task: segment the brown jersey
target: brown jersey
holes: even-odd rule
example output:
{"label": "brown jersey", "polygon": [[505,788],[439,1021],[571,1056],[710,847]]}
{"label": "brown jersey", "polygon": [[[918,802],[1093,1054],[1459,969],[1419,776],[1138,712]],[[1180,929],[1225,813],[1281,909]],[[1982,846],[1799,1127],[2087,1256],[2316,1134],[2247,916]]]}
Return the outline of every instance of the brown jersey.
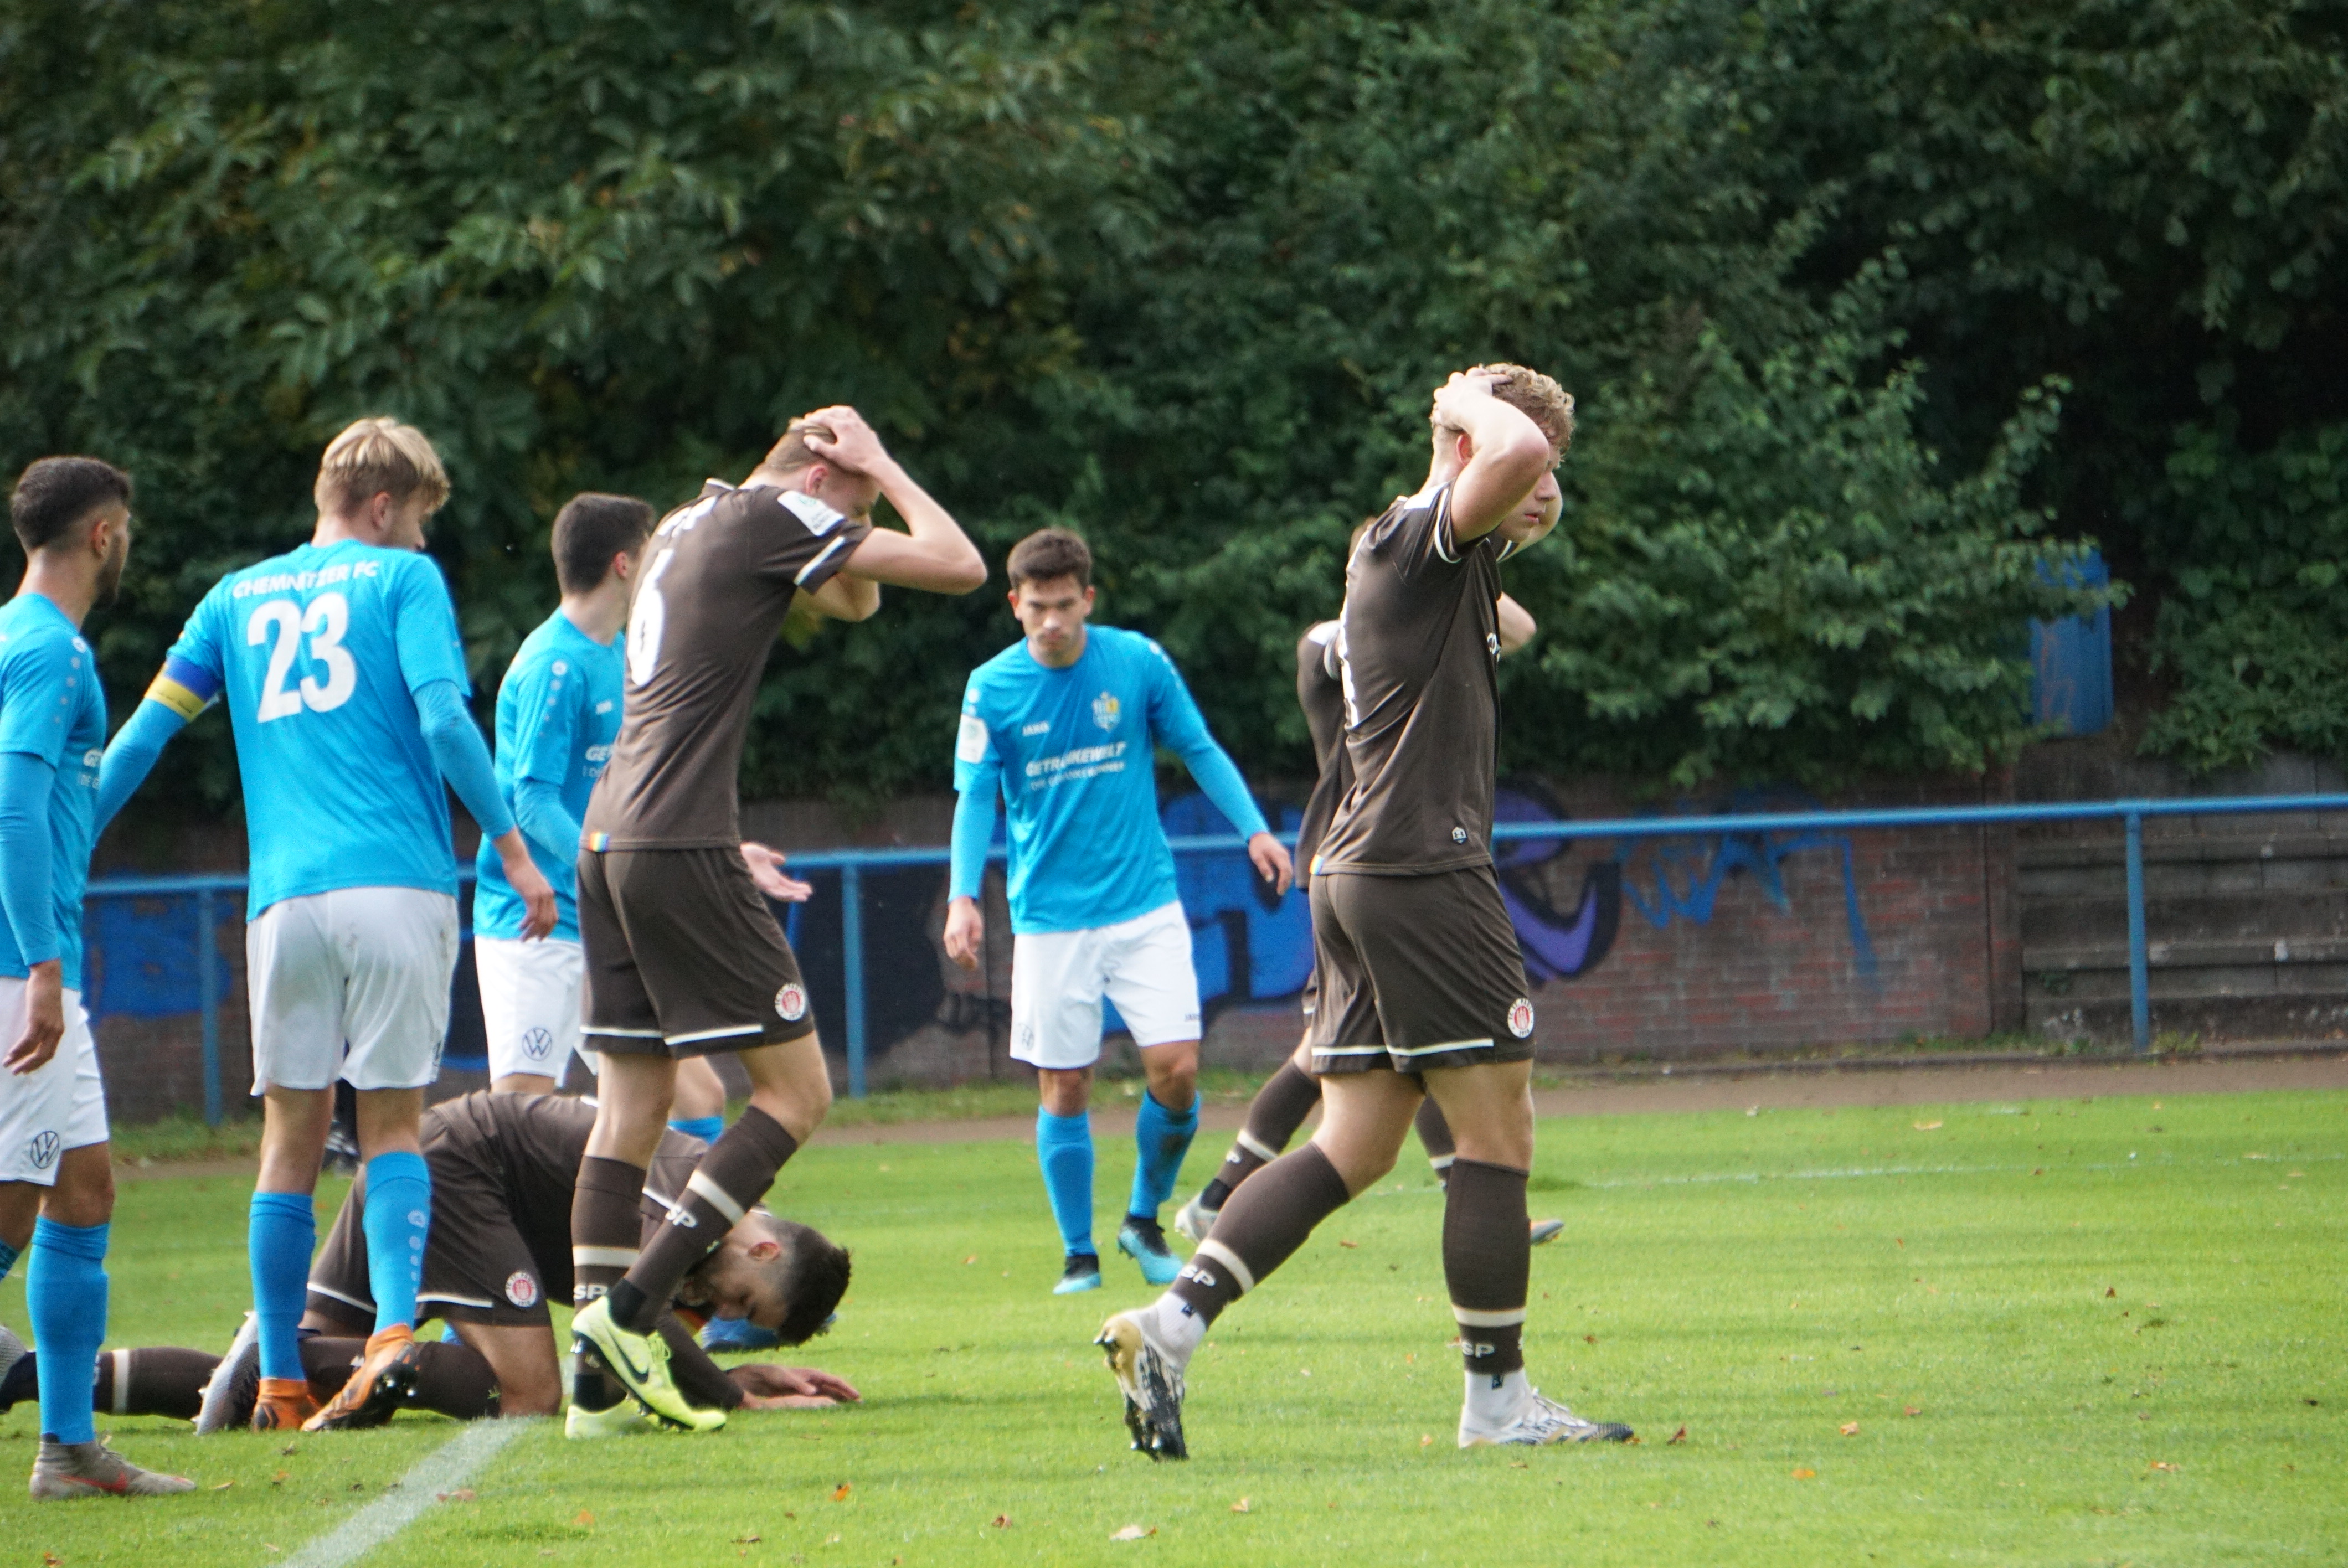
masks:
{"label": "brown jersey", "polygon": [[745,732],[769,649],[797,591],[815,592],[842,566],[870,529],[808,496],[761,484],[736,489],[712,479],[696,500],[664,518],[653,537],[636,589],[627,629],[625,702],[622,728],[586,813],[584,845],[591,849],[728,847],[739,844],[737,780]]}
{"label": "brown jersey", "polygon": [[1317,781],[1307,801],[1300,825],[1294,861],[1309,876],[1314,853],[1353,778],[1344,744],[1344,713],[1341,678],[1334,648],[1338,625],[1334,620],[1316,623],[1301,637],[1296,651],[1298,701],[1305,717],[1315,752]]}
{"label": "brown jersey", "polygon": [[1506,546],[1494,533],[1461,545],[1451,533],[1448,486],[1397,501],[1364,533],[1350,559],[1338,639],[1346,713],[1345,744],[1354,778],[1318,850],[1319,869],[1376,875],[1419,875],[1488,864],[1496,772],[1498,563]]}

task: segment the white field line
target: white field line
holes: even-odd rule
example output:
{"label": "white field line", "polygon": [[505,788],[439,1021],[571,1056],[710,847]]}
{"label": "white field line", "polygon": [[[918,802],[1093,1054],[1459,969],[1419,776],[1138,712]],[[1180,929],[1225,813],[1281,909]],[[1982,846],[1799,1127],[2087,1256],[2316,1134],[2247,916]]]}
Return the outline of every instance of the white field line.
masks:
{"label": "white field line", "polygon": [[478,1420],[415,1465],[394,1487],[326,1534],[313,1541],[283,1560],[283,1568],[346,1568],[386,1542],[446,1494],[458,1489],[503,1449],[537,1422],[527,1418]]}

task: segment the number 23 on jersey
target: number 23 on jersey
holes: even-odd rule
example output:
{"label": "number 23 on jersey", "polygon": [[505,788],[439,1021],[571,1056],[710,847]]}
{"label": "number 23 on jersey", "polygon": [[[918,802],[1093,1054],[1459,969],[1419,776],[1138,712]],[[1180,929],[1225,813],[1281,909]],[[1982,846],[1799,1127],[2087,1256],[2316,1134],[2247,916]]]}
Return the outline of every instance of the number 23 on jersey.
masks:
{"label": "number 23 on jersey", "polygon": [[[310,601],[306,608],[293,599],[274,599],[254,606],[245,624],[244,640],[249,646],[270,648],[268,665],[261,684],[256,717],[263,723],[308,712],[327,712],[346,703],[357,687],[355,661],[341,643],[349,628],[349,603],[341,592],[327,592]],[[288,684],[305,641],[310,671],[302,675],[297,686]]]}

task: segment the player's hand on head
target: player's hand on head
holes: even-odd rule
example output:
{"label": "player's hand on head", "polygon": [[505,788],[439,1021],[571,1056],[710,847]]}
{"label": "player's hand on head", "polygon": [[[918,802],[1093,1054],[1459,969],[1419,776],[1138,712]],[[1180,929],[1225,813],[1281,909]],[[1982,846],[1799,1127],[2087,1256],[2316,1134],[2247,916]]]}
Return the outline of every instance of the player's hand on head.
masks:
{"label": "player's hand on head", "polygon": [[1289,852],[1270,832],[1260,832],[1249,839],[1246,851],[1258,872],[1266,881],[1272,883],[1276,893],[1285,894],[1293,883],[1293,865]]}
{"label": "player's hand on head", "polygon": [[831,436],[810,431],[803,437],[808,449],[826,461],[855,473],[872,476],[890,460],[884,443],[860,413],[850,405],[835,405],[810,412],[801,417],[829,428]]}
{"label": "player's hand on head", "polygon": [[978,968],[980,951],[983,939],[983,919],[974,900],[966,897],[951,900],[944,927],[943,945],[949,958],[963,969],[973,971]]}
{"label": "player's hand on head", "polygon": [[31,966],[26,989],[26,1018],[24,1028],[1,1063],[12,1074],[24,1075],[38,1071],[52,1060],[65,1032],[61,962],[52,960]]}
{"label": "player's hand on head", "polygon": [[1469,416],[1466,411],[1468,406],[1490,398],[1498,380],[1494,374],[1479,370],[1453,372],[1443,387],[1437,389],[1434,398],[1434,411],[1442,423],[1464,428]]}
{"label": "player's hand on head", "polygon": [[740,845],[740,853],[758,890],[768,898],[783,902],[805,902],[812,897],[812,885],[788,876],[781,869],[787,859],[785,855],[759,843],[745,842]]}

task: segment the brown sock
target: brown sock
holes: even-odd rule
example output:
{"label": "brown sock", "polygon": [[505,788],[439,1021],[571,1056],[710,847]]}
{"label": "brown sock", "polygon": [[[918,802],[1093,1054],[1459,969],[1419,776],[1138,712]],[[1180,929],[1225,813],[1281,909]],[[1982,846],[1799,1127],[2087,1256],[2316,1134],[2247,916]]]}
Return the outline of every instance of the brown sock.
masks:
{"label": "brown sock", "polygon": [[98,1414],[149,1415],[193,1420],[200,1408],[201,1393],[220,1358],[217,1355],[195,1349],[166,1347],[101,1351],[97,1359],[93,1403]]}
{"label": "brown sock", "polygon": [[780,1168],[797,1150],[798,1143],[779,1123],[753,1105],[709,1147],[666,1219],[611,1294],[613,1320],[634,1333],[650,1334],[685,1274],[720,1244],[727,1231],[766,1194]]}
{"label": "brown sock", "polygon": [[1233,1195],[1210,1234],[1179,1276],[1170,1291],[1209,1322],[1290,1257],[1322,1220],[1351,1200],[1342,1178],[1317,1144],[1310,1143],[1269,1163]]}
{"label": "brown sock", "polygon": [[317,1335],[300,1339],[297,1348],[313,1397],[323,1405],[332,1400],[365,1358],[366,1337]]}
{"label": "brown sock", "polygon": [[1214,1177],[1200,1193],[1200,1203],[1208,1210],[1220,1210],[1244,1181],[1280,1154],[1321,1098],[1319,1082],[1290,1061],[1285,1062],[1261,1088],[1249,1107],[1242,1131]]}
{"label": "brown sock", "polygon": [[1415,1130],[1440,1184],[1447,1185],[1449,1173],[1456,1155],[1456,1143],[1444,1114],[1430,1094],[1424,1098],[1415,1118]]}
{"label": "brown sock", "polygon": [[671,1348],[671,1375],[680,1393],[696,1409],[733,1409],[743,1403],[743,1391],[699,1345],[690,1329],[672,1312],[663,1312],[657,1319],[656,1329]]}
{"label": "brown sock", "polygon": [[1471,1374],[1505,1375],[1523,1368],[1521,1342],[1529,1274],[1526,1171],[1461,1158],[1453,1163],[1447,1185],[1442,1245],[1444,1269],[1459,1333],[1466,1369]]}
{"label": "brown sock", "polygon": [[[582,1159],[575,1182],[572,1214],[573,1305],[580,1309],[609,1292],[637,1260],[644,1221],[639,1212],[645,1170],[628,1162],[589,1155]],[[582,1354],[573,1378],[573,1401],[587,1410],[607,1409],[624,1395],[589,1356]]]}
{"label": "brown sock", "polygon": [[417,1378],[406,1404],[459,1419],[475,1419],[498,1416],[500,1409],[500,1390],[492,1366],[481,1353],[458,1342],[435,1341],[419,1344]]}

